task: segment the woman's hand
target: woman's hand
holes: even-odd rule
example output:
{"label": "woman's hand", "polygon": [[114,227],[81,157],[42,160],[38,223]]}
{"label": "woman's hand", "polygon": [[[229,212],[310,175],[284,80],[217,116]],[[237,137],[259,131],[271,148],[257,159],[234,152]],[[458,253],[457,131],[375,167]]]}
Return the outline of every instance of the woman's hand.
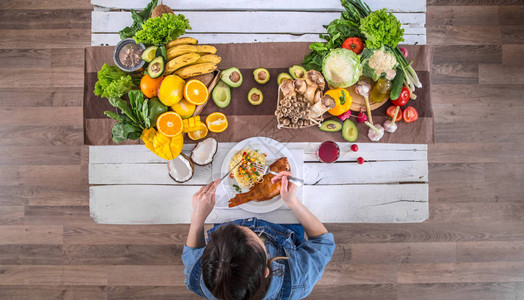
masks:
{"label": "woman's hand", "polygon": [[287,176],[292,176],[292,173],[288,171],[282,171],[277,175],[272,178],[271,181],[274,184],[280,180],[282,182],[280,190],[280,194],[285,203],[289,206],[290,206],[298,202],[299,202],[296,196],[297,188],[297,186],[289,182]]}
{"label": "woman's hand", "polygon": [[193,211],[191,217],[192,221],[201,222],[203,223],[207,217],[213,209],[215,204],[215,192],[219,184],[220,180],[219,179],[213,182],[212,182],[207,185],[202,187],[198,192],[193,195],[192,202]]}

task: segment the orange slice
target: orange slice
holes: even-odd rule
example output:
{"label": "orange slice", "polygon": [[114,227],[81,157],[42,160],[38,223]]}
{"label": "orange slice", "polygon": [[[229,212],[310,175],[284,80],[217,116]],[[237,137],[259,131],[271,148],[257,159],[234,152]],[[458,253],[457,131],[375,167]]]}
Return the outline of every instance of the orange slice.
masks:
{"label": "orange slice", "polygon": [[205,84],[198,80],[194,79],[186,82],[184,89],[184,98],[190,103],[196,105],[201,105],[205,103],[208,99],[209,95],[208,90]]}
{"label": "orange slice", "polygon": [[170,111],[162,114],[158,117],[156,125],[159,132],[168,137],[174,137],[182,132],[183,128],[182,118],[175,112]]}
{"label": "orange slice", "polygon": [[208,132],[208,129],[206,125],[202,122],[200,122],[200,128],[198,131],[190,132],[188,133],[188,137],[192,140],[199,140],[207,136]]}
{"label": "orange slice", "polygon": [[207,116],[206,120],[206,124],[209,131],[217,133],[222,132],[226,130],[228,126],[228,122],[226,117],[223,113],[217,112],[215,112]]}

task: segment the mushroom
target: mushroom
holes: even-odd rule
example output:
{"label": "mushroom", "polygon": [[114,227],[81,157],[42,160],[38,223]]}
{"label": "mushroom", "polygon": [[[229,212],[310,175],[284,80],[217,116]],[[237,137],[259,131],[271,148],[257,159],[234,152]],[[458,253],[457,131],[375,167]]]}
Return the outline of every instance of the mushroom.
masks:
{"label": "mushroom", "polygon": [[358,81],[354,88],[356,93],[364,97],[369,121],[372,125],[373,123],[371,114],[371,110],[369,102],[369,93],[371,88],[369,82],[368,82],[364,80],[360,80],[362,81]]}
{"label": "mushroom", "polygon": [[334,108],[336,106],[336,102],[335,101],[332,97],[328,95],[324,95],[321,99],[322,100],[318,102],[309,109],[309,117],[314,119],[320,117],[326,112],[330,109]]}
{"label": "mushroom", "polygon": [[294,85],[293,80],[289,79],[287,79],[283,81],[280,88],[283,94],[284,98],[287,98],[296,95],[294,88]]}
{"label": "mushroom", "polygon": [[379,124],[374,125],[367,121],[364,123],[370,128],[368,132],[368,136],[371,141],[376,142],[380,140],[384,134],[384,128]]}
{"label": "mushroom", "polygon": [[306,73],[306,91],[304,92],[304,96],[307,101],[312,105],[318,102],[314,101],[316,100],[315,96],[318,90],[322,93],[323,90],[325,86],[325,82],[323,77],[321,73],[315,70],[311,70]]}
{"label": "mushroom", "polygon": [[306,73],[306,82],[308,86],[311,85],[315,85],[322,91],[324,90],[325,86],[325,82],[324,78],[321,73],[315,70],[311,70]]}
{"label": "mushroom", "polygon": [[297,79],[296,81],[295,79],[295,89],[298,94],[300,94],[300,95],[305,93],[307,86],[306,81],[301,79]]}
{"label": "mushroom", "polygon": [[321,97],[322,93],[320,90],[317,90],[316,94],[315,92],[314,102],[315,104],[321,101],[322,95]]}

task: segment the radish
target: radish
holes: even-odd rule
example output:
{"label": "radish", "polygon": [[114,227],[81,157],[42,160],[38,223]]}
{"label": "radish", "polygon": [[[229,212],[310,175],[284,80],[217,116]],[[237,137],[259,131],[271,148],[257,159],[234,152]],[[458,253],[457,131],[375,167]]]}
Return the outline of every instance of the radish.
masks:
{"label": "radish", "polygon": [[363,106],[362,108],[361,106],[360,111],[357,117],[357,121],[360,123],[363,123],[367,121],[367,117],[365,113],[363,113]]}
{"label": "radish", "polygon": [[349,110],[338,116],[338,117],[341,121],[345,121],[345,120],[350,118],[351,116],[351,110]]}
{"label": "radish", "polygon": [[353,152],[357,152],[358,150],[359,149],[357,144],[353,144],[352,146],[351,144],[351,149]]}
{"label": "radish", "polygon": [[361,165],[365,162],[364,158],[360,157],[357,158],[357,163]]}
{"label": "radish", "polygon": [[399,49],[405,58],[409,57],[408,56],[408,51],[407,49],[403,47],[399,47]]}

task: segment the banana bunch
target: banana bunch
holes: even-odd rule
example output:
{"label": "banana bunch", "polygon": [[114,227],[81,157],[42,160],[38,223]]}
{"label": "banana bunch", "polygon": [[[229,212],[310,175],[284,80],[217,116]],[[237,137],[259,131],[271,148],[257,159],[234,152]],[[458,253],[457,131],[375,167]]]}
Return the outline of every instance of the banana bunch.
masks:
{"label": "banana bunch", "polygon": [[176,39],[166,44],[167,60],[168,60],[164,75],[174,74],[184,79],[195,76],[210,73],[217,69],[217,65],[222,59],[216,54],[217,50],[215,47],[208,45],[197,45],[198,41],[193,38],[186,37]]}

